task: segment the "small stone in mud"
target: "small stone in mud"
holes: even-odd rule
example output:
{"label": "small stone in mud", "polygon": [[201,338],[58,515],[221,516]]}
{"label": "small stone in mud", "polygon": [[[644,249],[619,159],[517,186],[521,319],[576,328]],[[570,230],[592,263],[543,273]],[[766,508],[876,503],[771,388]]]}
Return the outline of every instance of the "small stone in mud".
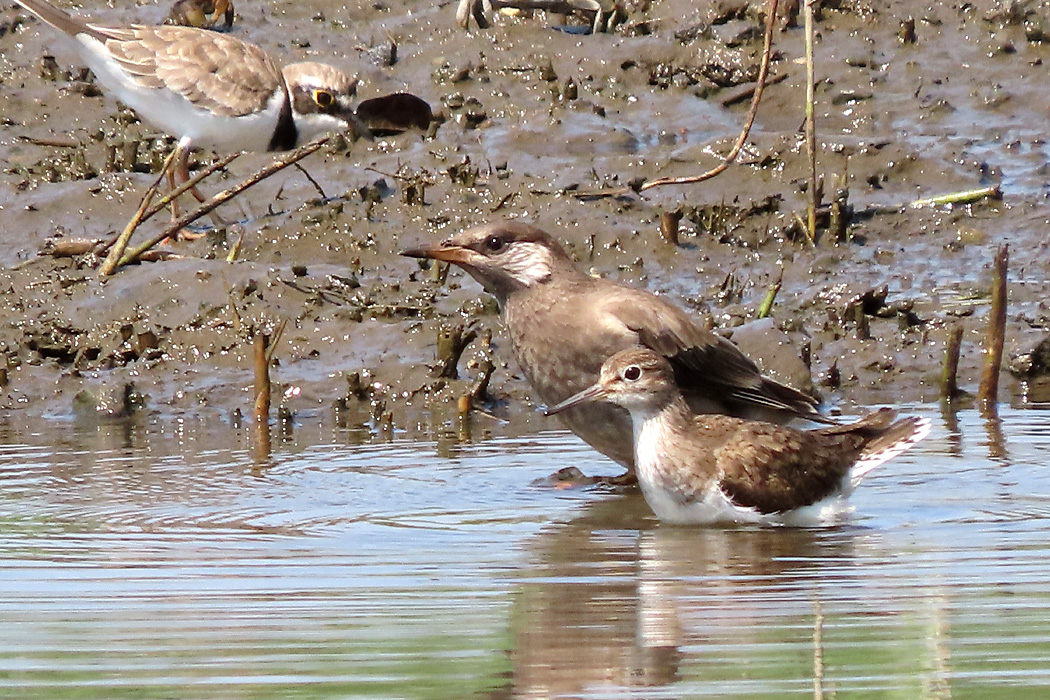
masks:
{"label": "small stone in mud", "polygon": [[561,93],[562,100],[571,101],[578,99],[578,88],[575,81],[570,76],[566,81]]}
{"label": "small stone in mud", "polygon": [[465,96],[460,92],[453,92],[442,97],[442,104],[450,110],[456,110],[462,108],[465,103]]}
{"label": "small stone in mud", "polygon": [[305,277],[308,273],[308,269],[306,265],[297,264],[292,265],[291,270],[292,274],[296,277]]}
{"label": "small stone in mud", "polygon": [[1029,340],[1011,353],[1008,365],[1010,372],[1019,377],[1029,377],[1050,374],[1050,335],[1044,334],[1034,340]]}
{"label": "small stone in mud", "polygon": [[137,391],[133,382],[126,382],[117,386],[104,388],[99,395],[88,389],[83,389],[74,396],[71,408],[75,418],[84,421],[112,420],[130,417],[145,404],[145,397]]}
{"label": "small stone in mud", "polygon": [[480,103],[472,104],[468,101],[463,112],[456,114],[456,121],[466,129],[474,129],[489,118]]}
{"label": "small stone in mud", "polygon": [[392,41],[378,46],[367,49],[364,53],[373,64],[382,67],[393,67],[397,62],[397,45]]}
{"label": "small stone in mud", "polygon": [[1033,18],[1025,21],[1024,28],[1026,40],[1033,43],[1041,43],[1048,41],[1048,35],[1045,20],[1041,18]]}
{"label": "small stone in mud", "polygon": [[50,55],[45,55],[40,58],[39,74],[42,79],[48,81],[53,82],[58,80],[61,74],[61,70],[54,56]]}
{"label": "small stone in mud", "polygon": [[914,44],[917,42],[915,18],[909,17],[902,21],[898,35],[899,39],[902,44]]}
{"label": "small stone in mud", "polygon": [[435,82],[442,83],[450,83],[454,84],[469,81],[472,76],[472,68],[469,66],[459,67],[453,66],[447,62],[443,62],[432,74],[432,78]]}

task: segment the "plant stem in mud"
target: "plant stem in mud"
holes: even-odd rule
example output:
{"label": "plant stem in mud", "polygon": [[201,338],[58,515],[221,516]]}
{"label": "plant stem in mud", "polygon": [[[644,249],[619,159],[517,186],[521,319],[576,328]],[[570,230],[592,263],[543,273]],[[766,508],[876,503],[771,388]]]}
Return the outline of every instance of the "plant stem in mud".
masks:
{"label": "plant stem in mud", "polygon": [[982,404],[982,409],[987,412],[994,412],[997,399],[999,379],[1005,335],[1007,296],[1007,276],[1009,256],[1008,252],[1009,246],[1005,244],[999,247],[993,265],[993,275],[991,309],[985,351],[985,361],[978,396]]}
{"label": "plant stem in mud", "polygon": [[252,334],[253,350],[254,389],[253,416],[256,424],[268,424],[269,414],[271,403],[271,383],[269,371],[276,349],[286,326],[286,321],[281,321],[272,337],[269,333],[253,330]]}
{"label": "plant stem in mud", "polygon": [[957,380],[957,375],[963,330],[961,325],[953,325],[949,332],[941,378],[941,395],[942,399],[949,401],[959,395]]}
{"label": "plant stem in mud", "polygon": [[809,237],[814,243],[817,241],[816,216],[819,205],[819,193],[817,183],[814,103],[815,99],[815,85],[813,47],[814,37],[814,11],[813,4],[815,0],[804,0],[806,79],[805,134],[807,153],[809,164],[809,181],[810,197],[807,209],[807,228]]}
{"label": "plant stem in mud", "polygon": [[771,313],[776,297],[782,286],[783,280],[783,268],[781,268],[780,273],[777,279],[767,292],[765,297],[759,307],[756,314],[758,319],[762,319],[768,317]]}

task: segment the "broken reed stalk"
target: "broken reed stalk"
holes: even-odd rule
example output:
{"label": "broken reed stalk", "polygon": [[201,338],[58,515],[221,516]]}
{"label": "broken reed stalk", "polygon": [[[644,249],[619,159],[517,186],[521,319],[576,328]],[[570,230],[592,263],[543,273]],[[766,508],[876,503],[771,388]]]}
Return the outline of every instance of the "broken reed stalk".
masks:
{"label": "broken reed stalk", "polygon": [[941,395],[942,399],[949,401],[959,395],[957,376],[963,330],[961,325],[956,324],[951,327],[949,334],[941,377]]}
{"label": "broken reed stalk", "polygon": [[679,229],[680,223],[683,217],[683,212],[679,209],[674,211],[666,211],[661,213],[660,222],[660,226],[661,234],[665,241],[675,246],[679,246]]}
{"label": "broken reed stalk", "polygon": [[993,263],[993,275],[991,309],[985,351],[985,361],[979,388],[978,396],[985,411],[994,411],[997,400],[999,379],[1005,336],[1007,298],[1008,244],[1004,244],[999,247]]}
{"label": "broken reed stalk", "polygon": [[805,136],[809,168],[810,199],[807,208],[807,224],[810,240],[817,242],[816,217],[819,202],[819,193],[817,185],[816,152],[815,121],[815,85],[813,47],[814,37],[814,0],[804,0],[806,79]]}
{"label": "broken reed stalk", "polygon": [[282,320],[271,338],[270,334],[256,331],[253,336],[254,399],[253,406],[253,415],[256,425],[268,423],[271,404],[271,382],[269,374],[269,368],[272,362],[276,347],[279,343],[287,322]]}
{"label": "broken reed stalk", "polygon": [[118,267],[134,262],[139,256],[185,227],[246,190],[280,171],[294,164],[323,147],[332,137],[326,136],[315,140],[289,153],[283,157],[275,160],[269,165],[261,169],[240,183],[217,194],[193,211],[186,214],[170,224],[166,229],[124,255],[119,262]]}
{"label": "broken reed stalk", "polygon": [[254,396],[253,409],[253,415],[256,425],[267,423],[271,404],[271,384],[268,370],[269,366],[267,360],[267,350],[269,343],[269,334],[256,332],[253,337]]}
{"label": "broken reed stalk", "polygon": [[759,307],[756,314],[758,319],[764,319],[770,315],[777,295],[782,287],[783,281],[783,268],[781,268],[777,279],[767,292],[765,297]]}

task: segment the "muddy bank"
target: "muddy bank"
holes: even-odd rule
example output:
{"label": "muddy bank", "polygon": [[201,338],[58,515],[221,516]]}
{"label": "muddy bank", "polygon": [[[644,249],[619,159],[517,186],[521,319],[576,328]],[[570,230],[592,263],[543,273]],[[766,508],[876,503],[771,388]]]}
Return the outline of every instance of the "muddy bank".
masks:
{"label": "muddy bank", "polygon": [[[582,35],[555,30],[545,15],[498,16],[491,30],[465,32],[455,24],[455,5],[309,2],[239,8],[235,33],[288,60],[325,60],[362,74],[361,98],[406,89],[428,100],[447,119],[430,139],[414,133],[332,148],[303,162],[322,192],[300,173],[287,169],[221,210],[233,226],[198,241],[170,246],[182,259],[128,267],[104,284],[96,280],[93,257],[57,258],[36,255],[53,237],[100,237],[123,228],[168,143],[82,80],[75,54],[60,47],[48,29],[7,7],[0,15],[0,283],[0,354],[8,367],[0,402],[7,415],[70,417],[83,408],[225,418],[250,406],[251,348],[246,330],[290,321],[273,375],[289,416],[344,416],[416,431],[449,424],[487,359],[494,363],[487,409],[544,427],[510,358],[493,306],[472,280],[455,270],[444,280],[396,251],[496,217],[525,217],[560,237],[585,268],[665,293],[735,339],[774,375],[800,385],[809,380],[798,358],[809,357],[815,389],[842,411],[873,403],[934,400],[949,326],[965,328],[960,383],[975,389],[990,290],[989,266],[999,243],[1012,244],[1007,350],[1039,341],[1050,321],[1046,306],[1045,118],[1050,98],[1038,85],[1050,57],[1045,6],[986,2],[919,8],[912,3],[826,3],[818,27],[818,164],[828,195],[842,189],[855,209],[891,208],[854,221],[843,241],[828,235],[814,248],[798,235],[794,216],[804,213],[806,160],[801,131],[804,92],[803,35],[796,27],[777,32],[773,74],[787,77],[768,88],[743,161],[713,181],[608,198],[578,198],[577,193],[658,177],[693,174],[717,164],[743,122],[747,104],[722,105],[756,73],[762,17],[743,3],[696,11],[691,2],[634,3],[627,22],[610,34]],[[453,377],[433,377],[439,335],[451,325],[475,332]],[[963,206],[914,209],[903,205],[920,197],[999,184],[1004,197]],[[88,5],[81,12],[108,22],[158,21],[167,8]],[[205,188],[214,191],[264,165],[269,155],[245,155]],[[768,288],[783,275],[771,322],[750,325]],[[662,212],[683,212],[679,245],[668,244],[659,233]],[[1024,383],[1009,378],[1001,396],[1012,403],[1028,399]],[[395,64],[373,60],[391,40],[398,46]],[[915,42],[902,41],[902,24],[914,19]],[[243,235],[237,261],[225,262],[231,246]],[[58,73],[40,62],[53,52]]]}

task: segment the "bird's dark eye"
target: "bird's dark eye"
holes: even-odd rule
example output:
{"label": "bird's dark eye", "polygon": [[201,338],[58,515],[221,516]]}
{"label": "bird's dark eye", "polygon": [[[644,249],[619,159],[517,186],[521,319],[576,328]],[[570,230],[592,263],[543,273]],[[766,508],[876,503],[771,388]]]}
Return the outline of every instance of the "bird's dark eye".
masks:
{"label": "bird's dark eye", "polygon": [[325,90],[318,89],[313,91],[313,98],[317,104],[319,106],[324,109],[330,108],[334,100],[333,94]]}
{"label": "bird's dark eye", "polygon": [[487,238],[484,244],[487,250],[494,252],[500,251],[504,246],[504,241],[500,236],[494,235]]}
{"label": "bird's dark eye", "polygon": [[626,367],[622,374],[623,377],[626,381],[633,382],[637,381],[642,375],[642,370],[636,364]]}

